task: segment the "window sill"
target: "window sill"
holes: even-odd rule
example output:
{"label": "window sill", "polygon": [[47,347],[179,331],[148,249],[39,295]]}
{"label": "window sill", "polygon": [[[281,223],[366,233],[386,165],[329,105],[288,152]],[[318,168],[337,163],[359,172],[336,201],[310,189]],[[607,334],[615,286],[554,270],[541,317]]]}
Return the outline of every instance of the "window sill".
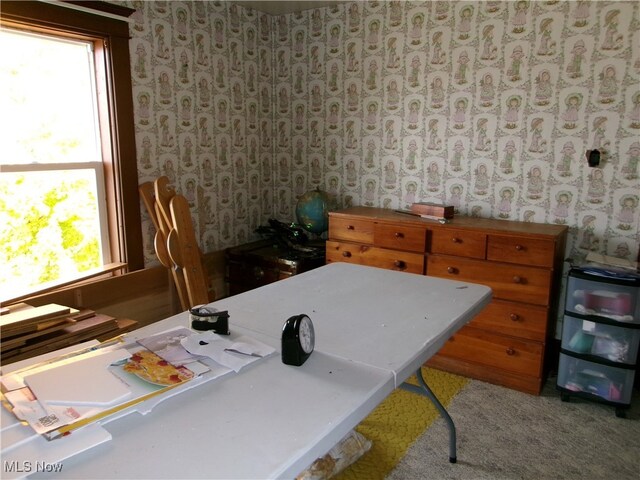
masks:
{"label": "window sill", "polygon": [[123,274],[127,267],[126,263],[111,263],[84,273],[81,277],[66,281],[54,282],[47,284],[36,290],[32,290],[11,298],[4,298],[0,299],[0,304],[7,305],[23,301],[30,298],[46,294],[53,293],[63,288],[71,286],[79,286],[85,284],[102,276],[113,276],[114,273],[119,271]]}

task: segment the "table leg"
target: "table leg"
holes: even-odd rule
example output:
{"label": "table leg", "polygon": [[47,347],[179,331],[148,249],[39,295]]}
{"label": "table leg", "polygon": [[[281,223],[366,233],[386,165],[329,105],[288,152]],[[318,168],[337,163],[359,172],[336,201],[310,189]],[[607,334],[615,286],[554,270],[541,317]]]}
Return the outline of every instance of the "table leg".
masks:
{"label": "table leg", "polygon": [[454,423],[448,412],[428,386],[422,375],[421,369],[417,369],[416,375],[419,385],[410,384],[405,382],[399,387],[405,390],[415,393],[423,395],[429,398],[446,422],[449,430],[449,459],[450,463],[456,463],[457,459],[456,452],[456,431]]}

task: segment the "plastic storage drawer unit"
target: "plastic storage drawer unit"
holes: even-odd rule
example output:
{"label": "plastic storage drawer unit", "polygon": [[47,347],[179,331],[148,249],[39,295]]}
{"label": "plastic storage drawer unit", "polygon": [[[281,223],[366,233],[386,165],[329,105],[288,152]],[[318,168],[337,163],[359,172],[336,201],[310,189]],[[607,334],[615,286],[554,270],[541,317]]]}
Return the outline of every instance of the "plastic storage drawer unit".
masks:
{"label": "plastic storage drawer unit", "polygon": [[560,354],[558,385],[571,392],[592,395],[601,401],[611,402],[615,404],[629,404],[631,400],[633,380],[635,373],[634,368],[623,368],[591,362],[564,354]]}
{"label": "plastic storage drawer unit", "polygon": [[608,318],[625,323],[640,323],[640,302],[638,298],[638,282],[624,281],[602,277],[589,276],[580,272],[574,272],[569,276],[567,286],[567,296],[565,308],[567,312],[585,315],[593,315]]}
{"label": "plastic storage drawer unit", "polygon": [[629,406],[637,367],[640,341],[640,277],[634,274],[594,269],[587,270],[571,268],[568,277],[557,384],[563,401],[568,401],[571,395],[616,406],[616,416],[624,417]]}
{"label": "plastic storage drawer unit", "polygon": [[640,340],[640,329],[634,329],[626,328],[616,325],[593,321],[567,315],[564,317],[562,338],[567,340],[563,344],[563,348],[574,353],[594,356],[600,358],[633,366],[636,362]]}

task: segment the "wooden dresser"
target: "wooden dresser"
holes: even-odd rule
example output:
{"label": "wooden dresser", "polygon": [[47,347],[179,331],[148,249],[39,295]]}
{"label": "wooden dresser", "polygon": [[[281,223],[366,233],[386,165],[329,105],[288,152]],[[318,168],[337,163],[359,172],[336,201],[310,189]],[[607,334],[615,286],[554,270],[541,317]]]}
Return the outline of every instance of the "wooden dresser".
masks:
{"label": "wooden dresser", "polygon": [[447,225],[386,209],[366,207],[355,207],[330,213],[329,236],[326,246],[326,262],[349,262],[488,285],[494,290],[492,303],[449,341],[430,362],[430,366],[530,393],[539,394],[547,373],[545,358],[548,353],[546,347],[553,336],[559,299],[567,227],[562,226],[465,217],[456,217]]}

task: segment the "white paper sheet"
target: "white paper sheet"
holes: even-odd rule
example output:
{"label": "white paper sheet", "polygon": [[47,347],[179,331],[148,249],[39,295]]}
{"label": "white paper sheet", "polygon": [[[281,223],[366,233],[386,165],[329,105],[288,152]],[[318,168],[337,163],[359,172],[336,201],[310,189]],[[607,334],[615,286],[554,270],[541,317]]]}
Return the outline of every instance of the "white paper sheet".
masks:
{"label": "white paper sheet", "polygon": [[233,341],[211,332],[205,332],[184,338],[181,342],[186,350],[195,355],[200,355],[208,357],[216,362],[237,372],[239,372],[242,368],[275,352],[274,348],[247,336],[242,336]]}
{"label": "white paper sheet", "polygon": [[132,356],[125,348],[113,350],[102,351],[81,361],[77,361],[58,366],[36,373],[24,375],[24,383],[30,387],[37,399],[41,402],[53,405],[80,405],[107,406],[123,400],[130,396],[131,392],[126,385],[107,370],[108,366]]}

